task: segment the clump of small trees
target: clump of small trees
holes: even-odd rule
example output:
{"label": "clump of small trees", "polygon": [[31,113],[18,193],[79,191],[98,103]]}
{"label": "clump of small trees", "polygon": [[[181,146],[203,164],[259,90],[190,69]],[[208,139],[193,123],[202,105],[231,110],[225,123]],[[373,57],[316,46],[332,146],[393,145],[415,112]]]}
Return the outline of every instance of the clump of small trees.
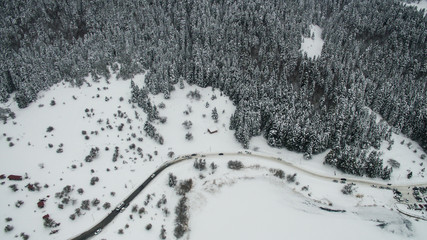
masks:
{"label": "clump of small trees", "polygon": [[89,155],[86,156],[85,159],[86,162],[92,162],[97,156],[98,158],[99,148],[97,147],[93,148],[91,148]]}
{"label": "clump of small trees", "polygon": [[199,91],[197,89],[193,91],[190,91],[187,95],[188,98],[192,99],[199,100],[201,99],[201,95]]}
{"label": "clump of small trees", "polygon": [[342,188],[341,192],[346,195],[350,195],[352,194],[354,189],[353,188],[353,184],[347,184]]}
{"label": "clump of small trees", "polygon": [[276,177],[281,178],[279,179],[283,179],[285,178],[285,174],[283,170],[279,169],[270,169],[270,172]]}
{"label": "clump of small trees", "polygon": [[90,181],[90,185],[95,185],[97,181],[98,183],[99,181],[99,177],[93,176],[95,177],[92,177]]}
{"label": "clump of small trees", "polygon": [[164,240],[165,238],[166,240],[166,230],[163,224],[161,227],[161,229],[159,237]]}
{"label": "clump of small trees", "polygon": [[177,183],[177,177],[171,173],[169,173],[168,183],[169,187],[175,187]]}
{"label": "clump of small trees", "polygon": [[297,174],[295,172],[292,176],[292,174],[287,175],[287,177],[286,178],[288,183],[290,183],[295,182]]}
{"label": "clump of small trees", "polygon": [[202,171],[206,169],[206,160],[204,159],[196,159],[194,162],[193,167],[198,170]]}
{"label": "clump of small trees", "polygon": [[54,228],[59,226],[61,224],[59,223],[58,223],[48,216],[47,216],[43,218],[44,220],[44,221],[43,225],[48,228]]}
{"label": "clump of small trees", "polygon": [[182,123],[183,127],[187,130],[191,129],[192,125],[193,125],[191,121],[187,120]]}
{"label": "clump of small trees", "polygon": [[9,232],[13,230],[15,228],[11,225],[7,225],[6,227],[5,225],[4,232]]}
{"label": "clump of small trees", "polygon": [[174,236],[178,239],[182,237],[188,229],[188,223],[189,219],[188,214],[187,197],[183,196],[179,201],[179,202],[175,210],[176,216],[175,223]]}
{"label": "clump of small trees", "polygon": [[216,122],[218,122],[218,113],[216,107],[214,107],[211,114],[212,119]]}
{"label": "clump of small trees", "polygon": [[176,189],[177,194],[180,195],[184,195],[190,191],[192,189],[193,183],[192,179],[187,179],[189,180],[184,180],[180,182]]}
{"label": "clump of small trees", "polygon": [[235,170],[239,170],[244,167],[243,163],[241,161],[235,160],[236,161],[230,160],[227,165],[229,169]]}
{"label": "clump of small trees", "polygon": [[146,121],[144,125],[143,129],[147,134],[147,135],[153,139],[161,145],[163,145],[164,141],[163,137],[159,134],[154,126],[148,121]]}
{"label": "clump of small trees", "polygon": [[194,138],[193,137],[192,133],[188,132],[187,134],[186,132],[185,139],[189,141],[190,141]]}

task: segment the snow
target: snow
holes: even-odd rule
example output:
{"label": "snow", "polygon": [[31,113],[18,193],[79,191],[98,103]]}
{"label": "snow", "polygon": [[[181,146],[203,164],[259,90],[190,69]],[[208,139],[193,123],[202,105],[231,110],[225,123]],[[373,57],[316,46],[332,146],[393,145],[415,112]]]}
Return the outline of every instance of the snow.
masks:
{"label": "snow", "polygon": [[323,29],[316,25],[311,24],[313,25],[310,25],[310,37],[302,37],[301,50],[302,54],[307,54],[307,57],[312,58],[318,57],[321,55],[322,49],[324,42],[322,38],[321,39],[322,34],[322,30]]}
{"label": "snow", "polygon": [[404,3],[405,5],[410,6],[415,6],[418,10],[422,11],[423,10],[426,12],[423,14],[427,14],[427,0],[420,0],[419,2],[409,3]]}
{"label": "snow", "polygon": [[[196,153],[245,152],[234,137],[234,131],[229,130],[229,119],[235,108],[230,100],[216,89],[185,85],[185,89],[176,88],[166,100],[162,94],[150,97],[162,116],[167,117],[167,123],[153,123],[164,139],[164,145],[159,145],[147,136],[142,128],[147,116],[140,108],[130,104],[130,81],[117,80],[114,73],[110,80],[102,79],[96,82],[89,77],[82,87],[74,87],[62,82],[39,94],[39,99],[25,109],[19,109],[13,101],[0,105],[11,109],[16,115],[16,119],[9,119],[6,124],[0,124],[0,160],[2,164],[0,174],[28,175],[29,179],[18,182],[1,179],[0,194],[3,198],[0,204],[0,218],[13,217],[11,222],[3,222],[2,227],[11,224],[16,228],[8,233],[1,231],[0,239],[13,239],[22,232],[30,235],[30,239],[69,239],[92,226],[105,216],[158,168],[162,164],[180,155]],[[207,156],[207,165],[214,161],[218,166],[218,170],[195,171],[192,159],[175,165],[159,175],[117,218],[94,239],[157,239],[162,225],[167,229],[168,239],[173,239],[174,210],[179,198],[174,189],[167,186],[168,173],[172,172],[181,180],[193,178],[194,188],[188,195],[190,203],[190,239],[230,238],[280,238],[288,235],[300,239],[324,236],[333,239],[342,238],[351,226],[357,229],[358,237],[399,239],[408,238],[423,239],[427,234],[420,223],[411,221],[414,227],[413,231],[405,230],[402,216],[392,211],[394,204],[391,192],[360,185],[352,196],[343,195],[340,190],[344,185],[312,176],[275,161],[265,161],[251,155]],[[389,157],[401,162],[401,167],[392,173],[392,183],[409,183],[424,182],[420,156],[424,153],[418,145],[404,136],[393,134],[394,144],[390,151],[386,142],[381,145],[385,162]],[[351,177],[322,164],[327,152],[314,156],[312,160],[304,160],[302,154],[270,147],[262,137],[254,137],[249,144],[254,153],[281,158],[309,171],[330,176]],[[393,221],[394,229],[404,229],[393,236],[390,231],[378,228],[367,212],[376,212],[386,221]],[[80,205],[83,200],[97,198],[102,202],[72,221],[68,218]],[[298,184],[291,184],[272,175],[269,168],[282,169],[288,174],[297,173]],[[57,207],[61,200],[55,197],[55,193],[61,192],[66,185],[72,186],[73,190],[69,195],[72,201],[61,210]],[[44,228],[42,217],[46,214],[61,224],[56,234],[49,235],[51,229]],[[241,160],[247,168],[237,171],[227,169],[228,160]],[[91,148],[99,147],[99,156],[89,163],[84,160]],[[43,188],[38,192],[30,192],[24,186],[38,181]],[[319,209],[319,205],[337,209],[346,209],[347,213],[331,213]],[[187,97],[188,92],[198,90],[202,95],[199,101]],[[143,87],[145,74],[140,74],[133,79],[138,86]],[[161,209],[155,205],[164,193],[168,201]],[[146,210],[144,214],[133,213],[131,208],[136,204]],[[213,107],[218,109],[218,123],[210,117]],[[114,149],[118,145],[120,156],[116,162],[112,161]],[[37,209],[37,202],[43,198],[47,199],[45,208]],[[137,150],[129,148],[132,143],[141,148],[143,156],[138,155]],[[320,39],[320,28],[313,26],[316,40]],[[181,124],[187,120],[192,122],[192,127],[187,130]],[[407,168],[414,172],[412,179],[405,179]],[[184,140],[187,132],[192,132],[194,139],[190,141]],[[90,185],[90,179],[96,175],[100,180],[94,185]],[[106,211],[101,206],[108,201],[112,207]],[[18,184],[18,191],[14,192],[8,187],[13,184]],[[19,209],[14,205],[19,199],[25,202]],[[330,231],[329,226],[340,226],[343,230]],[[143,204],[149,193],[153,199],[147,204]],[[150,223],[154,226],[148,232],[145,226]],[[78,188],[84,188],[84,194],[77,193]],[[82,133],[83,130],[87,131],[88,141]],[[208,129],[219,131],[209,135]],[[164,214],[165,207],[170,211],[169,215]],[[124,229],[124,234],[118,234],[118,229]],[[166,108],[159,108],[160,103],[164,103]],[[124,112],[124,117],[119,116],[118,111]],[[47,132],[49,125],[55,130]],[[173,157],[168,156],[169,151],[174,153]],[[50,106],[52,99],[57,104]],[[108,129],[107,118],[112,128]],[[123,130],[117,128],[123,123]],[[301,190],[306,185],[309,190]]]}
{"label": "snow", "polygon": [[[37,101],[25,109],[19,109],[13,101],[1,105],[9,108],[16,113],[16,118],[0,125],[0,158],[3,162],[0,174],[15,174],[24,175],[28,173],[29,179],[17,183],[19,191],[14,194],[8,186],[15,183],[7,180],[0,187],[0,194],[7,197],[0,205],[0,218],[13,217],[11,224],[16,228],[4,238],[11,238],[17,233],[24,232],[36,239],[64,239],[76,235],[95,223],[105,216],[162,163],[170,159],[168,152],[174,152],[174,156],[196,152],[223,151],[233,151],[242,147],[234,140],[233,132],[228,130],[230,116],[234,111],[234,107],[228,99],[217,90],[186,85],[185,89],[178,89],[172,93],[170,100],[165,100],[162,95],[151,96],[156,105],[162,102],[166,103],[166,109],[159,109],[160,115],[167,116],[167,124],[155,123],[156,127],[165,140],[165,144],[160,146],[143,133],[142,127],[147,117],[139,107],[134,108],[127,102],[130,98],[130,81],[117,80],[114,74],[107,85],[105,78],[96,83],[91,78],[86,79],[87,83],[79,88],[73,87],[64,82],[55,85],[49,90],[41,92]],[[99,207],[91,207],[92,211],[82,211],[83,215],[73,221],[68,218],[83,200],[97,198],[101,200]],[[61,192],[66,185],[71,185],[73,189],[69,196],[77,202],[65,205],[63,210],[59,210],[57,206],[61,201],[54,197],[56,192]],[[55,221],[62,223],[57,234],[49,235],[50,229],[44,229],[41,217],[48,213]],[[24,187],[29,183],[39,182],[41,186],[48,184],[50,188],[42,188],[40,192],[30,192]],[[88,163],[83,160],[95,146],[99,148],[99,156],[92,162]],[[202,93],[201,101],[189,100],[186,96],[189,91],[197,89]],[[217,124],[210,118],[213,107],[218,108],[219,118]],[[142,148],[144,157],[140,157],[136,151],[129,148],[132,143]],[[120,148],[120,156],[117,162],[112,162],[115,145]],[[183,129],[182,122],[187,119],[193,122],[192,128],[188,130]],[[47,199],[45,208],[38,209],[36,203],[43,198]],[[138,75],[133,80],[143,87],[144,75]],[[89,180],[96,175],[101,180],[92,187]],[[219,131],[215,134],[207,134],[208,127],[216,127]],[[189,131],[195,138],[191,141],[185,141],[185,135]],[[100,206],[106,202],[111,203],[112,208],[105,210]],[[24,204],[19,209],[14,206],[17,200],[23,200]],[[128,116],[124,119],[117,116],[119,110]],[[183,113],[189,106],[193,111],[187,116]],[[86,130],[90,140],[85,140],[82,130]],[[50,125],[55,129],[51,133],[45,132]],[[82,196],[76,192],[78,188],[84,188]],[[121,123],[125,125],[122,131],[117,130]],[[60,147],[63,143],[63,153],[56,152]],[[107,118],[113,129],[107,129]],[[53,106],[49,105],[53,99],[57,103]],[[135,110],[140,115],[140,119],[136,119]],[[138,142],[137,137],[142,137],[144,141]],[[210,105],[207,109],[205,104],[208,100]],[[13,142],[14,146],[9,148],[9,142]],[[216,95],[217,99],[211,100],[212,95]],[[132,133],[136,133],[136,138],[132,137]],[[110,192],[115,192],[115,196],[111,196]],[[37,224],[26,224],[31,221]],[[98,134],[90,134],[96,130]],[[53,144],[52,149],[47,144]],[[130,125],[126,120],[131,119]]]}
{"label": "snow", "polygon": [[206,206],[198,213],[193,213],[191,239],[203,239],[207,240],[214,239],[245,239],[249,240],[262,239],[277,239],[290,237],[294,239],[313,239],[317,238],[326,239],[342,239],[344,235],[346,239],[401,239],[390,233],[385,233],[374,225],[368,222],[361,222],[357,217],[346,214],[322,212],[316,206],[304,204],[304,198],[295,194],[290,190],[261,179],[256,179],[236,183],[235,185],[224,187],[221,192],[211,196]]}

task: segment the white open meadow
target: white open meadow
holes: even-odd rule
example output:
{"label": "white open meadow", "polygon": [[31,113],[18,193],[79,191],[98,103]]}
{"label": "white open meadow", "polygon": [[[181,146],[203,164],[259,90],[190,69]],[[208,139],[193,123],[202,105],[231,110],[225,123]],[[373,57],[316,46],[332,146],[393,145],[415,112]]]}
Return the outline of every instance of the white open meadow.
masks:
{"label": "white open meadow", "polygon": [[[168,184],[169,173],[176,175],[178,182],[192,178],[193,188],[186,194],[189,220],[188,229],[182,239],[200,240],[219,239],[352,239],[427,239],[426,223],[400,214],[396,211],[392,191],[356,184],[352,194],[344,195],[341,191],[344,185],[324,178],[320,178],[278,161],[269,161],[256,155],[271,156],[282,159],[304,170],[326,176],[353,178],[323,164],[323,159],[327,152],[315,156],[310,160],[304,160],[303,155],[282,149],[271,148],[261,136],[253,138],[248,152],[234,139],[234,131],[229,130],[230,115],[236,110],[233,104],[220,90],[187,85],[181,90],[178,84],[168,100],[163,95],[149,96],[157,107],[161,116],[167,118],[166,123],[155,122],[154,126],[164,139],[164,145],[159,145],[142,130],[148,116],[131,101],[130,81],[117,80],[114,73],[109,80],[93,81],[90,77],[82,87],[74,87],[62,82],[39,94],[39,99],[27,108],[20,110],[12,100],[0,106],[10,108],[17,116],[0,124],[0,176],[19,175],[25,178],[21,181],[0,179],[0,219],[2,229],[0,239],[71,239],[97,223],[109,213],[161,165],[179,156],[196,153],[206,160],[206,170],[198,170],[193,167],[194,159],[179,163],[167,169],[152,181],[133,202],[93,239],[161,239],[161,228],[165,229],[166,239],[176,239],[174,232],[176,215],[175,210],[181,197]],[[384,142],[381,148],[385,166],[391,158],[400,163],[400,167],[393,170],[390,184],[426,183],[424,160],[420,159],[423,152],[419,145],[404,136],[393,134],[394,146]],[[321,55],[321,28],[312,25],[315,40],[305,38],[304,43],[317,50],[311,56]],[[239,170],[228,169],[227,163],[231,160],[241,161],[245,167]],[[201,100],[191,99],[186,94],[196,90],[200,92]],[[133,78],[137,85],[144,86],[144,74]],[[50,227],[44,225],[47,217],[60,225]],[[219,116],[217,123],[210,117],[215,107]],[[183,128],[184,121],[191,121],[191,129]],[[188,132],[194,137],[190,140],[185,139]],[[409,171],[414,172],[411,179],[406,178]],[[282,169],[285,177],[275,174]],[[382,183],[389,183],[379,179],[372,180]],[[44,207],[39,207],[38,202],[43,202]],[[295,179],[286,178],[295,174]]]}

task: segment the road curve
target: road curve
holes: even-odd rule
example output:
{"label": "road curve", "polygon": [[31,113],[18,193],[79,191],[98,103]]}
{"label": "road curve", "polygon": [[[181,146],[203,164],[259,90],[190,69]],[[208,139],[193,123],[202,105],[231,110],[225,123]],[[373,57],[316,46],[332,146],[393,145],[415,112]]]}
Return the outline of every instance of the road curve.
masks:
{"label": "road curve", "polygon": [[171,163],[167,163],[158,168],[155,172],[151,175],[136,189],[122,202],[121,206],[112,210],[110,214],[109,214],[102,220],[97,224],[91,228],[77,236],[73,238],[70,239],[75,240],[79,240],[88,239],[96,235],[95,233],[100,229],[102,229],[101,230],[111,222],[117,215],[121,213],[121,210],[127,207],[130,203],[148,184],[160,173],[165,169],[171,165],[176,163],[179,162],[178,160],[177,162]]}
{"label": "road curve", "polygon": [[[240,152],[238,153],[218,153],[196,154],[180,156],[171,161],[167,162],[162,165],[152,174],[136,189],[122,202],[121,206],[117,207],[101,221],[97,224],[79,235],[69,239],[72,240],[83,240],[88,239],[96,235],[97,230],[105,228],[121,211],[123,209],[130,205],[131,201],[156,177],[167,168],[180,162],[197,158],[217,157],[248,156],[276,162],[285,165],[298,171],[303,172],[309,175],[328,180],[337,180],[339,181],[343,178],[325,175],[308,170],[295,165],[282,159],[281,158],[263,155],[257,153],[245,152],[247,153]],[[346,182],[352,183],[356,183],[364,185],[374,185],[387,188],[391,186],[381,182],[370,180],[358,179],[350,178],[346,178]],[[391,187],[396,188],[404,188],[412,186],[427,186],[427,181],[426,183],[416,184],[394,185]]]}

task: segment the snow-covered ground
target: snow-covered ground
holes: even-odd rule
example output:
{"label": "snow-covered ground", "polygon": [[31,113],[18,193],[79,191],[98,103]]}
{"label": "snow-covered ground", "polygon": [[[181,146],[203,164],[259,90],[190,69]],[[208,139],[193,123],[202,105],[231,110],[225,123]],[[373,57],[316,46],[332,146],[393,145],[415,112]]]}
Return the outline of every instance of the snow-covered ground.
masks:
{"label": "snow-covered ground", "polygon": [[[179,155],[197,153],[244,151],[234,138],[234,131],[229,131],[229,119],[235,108],[230,100],[218,90],[186,85],[182,90],[177,85],[169,100],[164,99],[162,95],[150,96],[162,116],[167,117],[166,124],[155,123],[155,127],[164,138],[164,144],[160,145],[147,136],[142,128],[147,117],[140,108],[129,103],[130,96],[130,81],[117,80],[114,75],[108,82],[104,79],[95,82],[88,78],[87,83],[79,88],[73,87],[66,83],[60,83],[39,94],[39,100],[25,109],[20,109],[11,101],[0,106],[9,108],[16,114],[16,118],[0,125],[0,174],[15,174],[29,177],[21,181],[0,180],[0,193],[0,216],[4,228],[8,225],[15,227],[10,232],[1,231],[0,239],[14,239],[22,233],[28,234],[31,239],[67,239],[78,234],[92,226],[105,216],[147,178],[161,164]],[[421,223],[400,215],[390,210],[394,205],[391,192],[358,185],[356,192],[350,196],[341,194],[342,185],[297,172],[278,163],[261,161],[254,157],[243,155],[236,157],[207,157],[207,163],[215,162],[219,167],[214,173],[210,170],[198,172],[191,161],[181,163],[168,169],[152,182],[96,239],[158,239],[163,224],[166,231],[167,239],[174,239],[173,234],[176,206],[179,198],[174,189],[167,186],[169,171],[181,180],[192,178],[195,185],[188,195],[190,206],[190,224],[189,239],[207,239],[211,237],[234,239],[249,236],[265,236],[269,238],[281,238],[285,234],[300,239],[311,238],[312,234],[324,234],[332,239],[341,239],[347,230],[334,233],[325,230],[357,226],[358,233],[378,238],[408,238],[423,239],[427,234],[419,227]],[[418,145],[403,136],[393,135],[395,142],[390,151],[386,142],[381,147],[386,165],[388,156],[402,165],[392,173],[392,182],[422,182],[424,178],[422,152]],[[309,170],[329,175],[346,176],[322,164],[325,153],[316,156],[310,161],[303,160],[302,154],[269,147],[263,138],[257,136],[251,140],[250,148],[264,154],[276,156]],[[297,185],[273,176],[269,168],[281,169],[287,174],[297,173]],[[69,218],[86,199],[92,201],[96,198],[101,202],[95,206],[90,203],[90,210],[80,210],[81,214],[73,220]],[[241,160],[248,168],[238,171],[227,169],[227,160]],[[54,228],[44,228],[42,217],[46,215],[62,225]],[[333,213],[320,210],[318,206],[327,206],[333,209],[345,209],[347,213]],[[85,161],[92,148],[98,148],[99,152],[92,162]],[[201,95],[201,100],[189,99],[186,94],[197,89]],[[371,212],[379,213],[380,220],[388,223],[384,229],[377,227],[376,217]],[[41,191],[29,191],[26,186],[38,182]],[[67,185],[71,186],[71,191],[61,198],[54,195],[62,192]],[[219,116],[218,123],[211,118],[211,112],[216,106]],[[133,79],[138,85],[143,86],[144,75],[138,75]],[[218,223],[223,218],[236,227],[228,232],[230,226]],[[192,127],[186,130],[182,125],[183,121],[192,121]],[[46,199],[44,208],[37,208],[37,202],[41,199]],[[414,172],[412,179],[406,179],[407,168]],[[119,147],[119,157],[113,162],[115,147]],[[190,131],[194,140],[187,141],[184,136]],[[168,200],[158,208],[157,204],[164,196]],[[99,181],[91,185],[92,177],[98,177]],[[405,227],[406,221],[411,221],[412,229]],[[210,134],[207,129],[216,129],[218,133]],[[112,206],[104,210],[103,205],[108,202]],[[19,200],[24,202],[20,207],[15,206]],[[400,229],[392,235],[390,229]],[[145,229],[148,224],[153,224],[150,230]],[[16,183],[16,193],[11,187]],[[52,230],[60,230],[50,236]],[[208,231],[217,231],[218,236]],[[69,199],[69,203],[63,203],[64,199]],[[80,187],[84,193],[77,192]]]}
{"label": "snow-covered ground", "polygon": [[321,55],[322,49],[324,42],[322,38],[322,30],[319,26],[315,25],[310,25],[310,37],[302,37],[301,50],[302,54],[306,54],[310,58],[318,57]]}
{"label": "snow-covered ground", "polygon": [[418,8],[418,10],[423,10],[426,12],[423,14],[427,14],[427,0],[420,0],[419,2],[409,3],[403,3],[406,5],[410,6],[414,6]]}
{"label": "snow-covered ground", "polygon": [[[205,208],[193,213],[191,239],[245,239],[249,240],[262,239],[278,239],[282,238],[309,239],[401,239],[406,236],[399,234],[393,234],[376,226],[378,222],[361,220],[362,216],[356,213],[334,213],[324,211],[302,196],[296,194],[290,189],[277,183],[263,179],[255,179],[239,182],[234,185],[225,187],[221,192],[210,196]],[[379,211],[388,211],[378,207],[371,207]],[[399,215],[393,214],[393,218],[399,219]]]}

